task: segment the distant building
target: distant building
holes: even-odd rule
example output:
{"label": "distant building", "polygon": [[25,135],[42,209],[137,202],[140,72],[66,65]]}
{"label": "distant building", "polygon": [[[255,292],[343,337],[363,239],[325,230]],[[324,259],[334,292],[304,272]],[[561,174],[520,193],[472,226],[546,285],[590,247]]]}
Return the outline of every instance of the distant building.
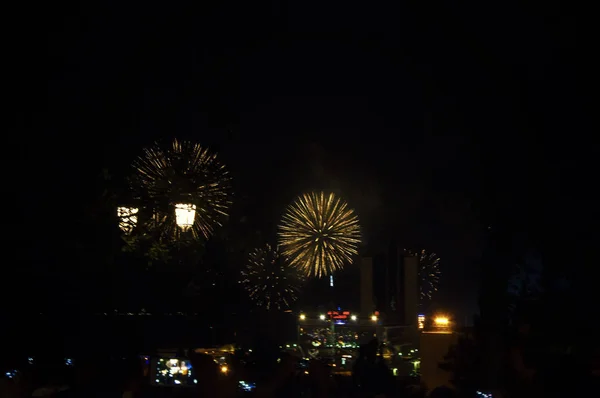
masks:
{"label": "distant building", "polygon": [[316,313],[301,313],[298,320],[298,340],[303,347],[322,348],[330,348],[334,347],[343,348],[358,348],[359,345],[371,341],[373,338],[378,337],[378,333],[381,329],[381,323],[376,315],[372,314],[367,317],[361,317],[358,312],[353,313],[346,310],[329,310],[331,311]]}
{"label": "distant building", "polygon": [[[318,290],[311,290],[313,303],[307,308],[320,308],[316,311],[304,312],[304,319],[299,320],[299,327],[308,331],[315,328],[322,329],[328,328],[324,322],[329,320],[332,311],[339,311],[346,314],[348,319],[337,319],[339,332],[346,329],[358,330],[357,326],[361,325],[361,337],[353,341],[365,340],[362,331],[365,326],[369,331],[366,335],[392,343],[418,343],[418,302],[419,298],[418,281],[418,273],[419,261],[417,257],[405,255],[404,251],[396,250],[389,256],[362,257],[354,265],[334,274],[333,279],[325,278],[318,280]],[[376,314],[377,320],[374,324],[371,318]],[[320,334],[324,336],[330,332],[323,330]],[[372,331],[376,323],[378,330]],[[300,337],[308,333],[298,333]],[[319,333],[310,331],[313,336]],[[348,317],[357,317],[354,321]],[[325,320],[318,318],[325,315]],[[319,300],[321,305],[315,305]]]}
{"label": "distant building", "polygon": [[370,257],[361,258],[360,267],[360,312],[362,317],[367,317],[371,315],[375,309],[375,304],[373,288],[373,259]]}
{"label": "distant building", "polygon": [[381,288],[375,293],[378,303],[378,309],[385,313],[387,322],[399,325],[412,326],[416,326],[418,319],[419,293],[419,283],[418,279],[419,263],[418,257],[407,255],[402,248],[395,244],[390,246],[387,254],[376,263],[376,276],[379,280],[374,283]]}
{"label": "distant building", "polygon": [[405,255],[404,251],[396,248],[390,251],[387,256],[376,256],[372,258],[364,258],[361,267],[361,313],[368,315],[376,310],[381,312],[382,326],[378,336],[381,340],[393,344],[418,343],[418,305],[419,301],[418,280],[418,273],[419,261],[417,257]]}

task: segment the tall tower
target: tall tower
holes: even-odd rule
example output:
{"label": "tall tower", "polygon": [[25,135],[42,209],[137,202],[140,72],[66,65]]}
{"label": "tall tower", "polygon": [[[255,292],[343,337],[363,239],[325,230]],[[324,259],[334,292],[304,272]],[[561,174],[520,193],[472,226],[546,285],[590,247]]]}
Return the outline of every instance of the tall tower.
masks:
{"label": "tall tower", "polygon": [[373,294],[373,263],[371,257],[361,258],[360,271],[360,308],[361,316],[366,317],[371,315],[374,309]]}
{"label": "tall tower", "polygon": [[404,324],[408,326],[415,326],[417,323],[419,296],[418,274],[419,268],[419,258],[416,256],[411,256],[409,255],[404,257],[403,266],[404,313]]}

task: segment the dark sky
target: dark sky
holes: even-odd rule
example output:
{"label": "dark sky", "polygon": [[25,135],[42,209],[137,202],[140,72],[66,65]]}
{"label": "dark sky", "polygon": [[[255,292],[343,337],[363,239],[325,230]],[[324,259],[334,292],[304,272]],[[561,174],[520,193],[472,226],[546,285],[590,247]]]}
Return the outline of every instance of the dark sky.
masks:
{"label": "dark sky", "polygon": [[16,72],[24,84],[15,90],[18,142],[14,147],[23,173],[36,176],[35,183],[22,179],[17,192],[44,217],[44,231],[35,230],[38,238],[19,243],[31,251],[44,251],[42,240],[55,242],[45,234],[69,228],[60,220],[69,202],[86,203],[97,191],[97,176],[104,167],[118,180],[141,148],[157,139],[185,138],[200,142],[218,152],[235,176],[236,193],[246,204],[247,218],[266,235],[271,233],[284,206],[300,193],[314,188],[338,191],[355,207],[361,219],[367,243],[375,248],[394,239],[407,246],[427,248],[441,255],[444,273],[442,295],[452,306],[473,301],[476,280],[473,271],[482,249],[483,233],[488,225],[507,218],[526,229],[544,211],[531,212],[531,204],[563,180],[562,165],[575,149],[562,141],[577,108],[574,92],[575,20],[555,2],[502,2],[487,5],[474,1],[414,5],[404,1],[387,10],[367,3],[243,2],[224,5],[175,5],[103,1],[50,9],[25,17],[19,31],[32,47],[15,44]]}

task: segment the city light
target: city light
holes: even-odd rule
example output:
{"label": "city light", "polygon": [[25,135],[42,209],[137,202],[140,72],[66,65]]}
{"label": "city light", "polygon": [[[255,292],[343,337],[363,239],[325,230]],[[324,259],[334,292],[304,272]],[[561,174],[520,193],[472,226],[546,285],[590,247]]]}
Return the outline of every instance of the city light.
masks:
{"label": "city light", "polygon": [[[208,239],[227,216],[227,212],[231,204],[231,177],[224,166],[217,159],[217,155],[197,143],[175,140],[167,146],[157,143],[143,150],[143,154],[133,162],[133,174],[129,179],[131,189],[136,198],[143,197],[146,203],[159,205],[160,208],[151,209],[160,221],[161,233],[161,237],[166,233],[171,233],[172,225],[184,230],[191,230],[190,237],[194,239],[203,238]],[[175,205],[175,214],[164,214],[164,205]]]}
{"label": "city light", "polygon": [[193,204],[176,204],[175,209],[176,223],[181,229],[185,231],[189,229],[194,223],[196,211],[196,206]]}
{"label": "city light", "polygon": [[220,370],[221,370],[222,373],[226,374],[228,371],[228,367],[226,366],[221,366]]}
{"label": "city light", "polygon": [[357,320],[357,316],[355,315],[351,315],[351,319],[352,321],[356,321]]}
{"label": "city light", "polygon": [[371,318],[371,320],[376,322],[378,319],[377,315],[372,315]]}
{"label": "city light", "polygon": [[125,234],[129,234],[137,224],[137,216],[139,209],[134,207],[117,207],[117,214],[119,221],[119,227]]}
{"label": "city light", "polygon": [[435,325],[439,327],[447,327],[449,324],[450,323],[448,318],[446,317],[436,317],[434,320]]}
{"label": "city light", "polygon": [[325,320],[326,318],[327,317],[323,314],[322,313],[319,317],[320,320]]}
{"label": "city light", "polygon": [[418,329],[424,329],[425,323],[425,315],[420,315],[422,314],[418,315]]}
{"label": "city light", "polygon": [[304,314],[300,314],[299,318],[300,320],[304,320],[306,319],[306,315]]}

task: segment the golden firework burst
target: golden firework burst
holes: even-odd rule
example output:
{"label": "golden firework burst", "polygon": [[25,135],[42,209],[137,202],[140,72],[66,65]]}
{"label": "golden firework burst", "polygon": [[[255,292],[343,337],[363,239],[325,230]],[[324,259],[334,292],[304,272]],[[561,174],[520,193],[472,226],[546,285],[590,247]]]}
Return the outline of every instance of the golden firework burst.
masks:
{"label": "golden firework burst", "polygon": [[358,217],[353,210],[348,207],[347,203],[333,194],[317,193],[313,192],[298,197],[287,209],[279,226],[279,243],[282,254],[292,266],[298,269],[305,275],[319,277],[327,276],[340,269],[346,264],[351,262],[353,256],[357,255],[361,237]]}

